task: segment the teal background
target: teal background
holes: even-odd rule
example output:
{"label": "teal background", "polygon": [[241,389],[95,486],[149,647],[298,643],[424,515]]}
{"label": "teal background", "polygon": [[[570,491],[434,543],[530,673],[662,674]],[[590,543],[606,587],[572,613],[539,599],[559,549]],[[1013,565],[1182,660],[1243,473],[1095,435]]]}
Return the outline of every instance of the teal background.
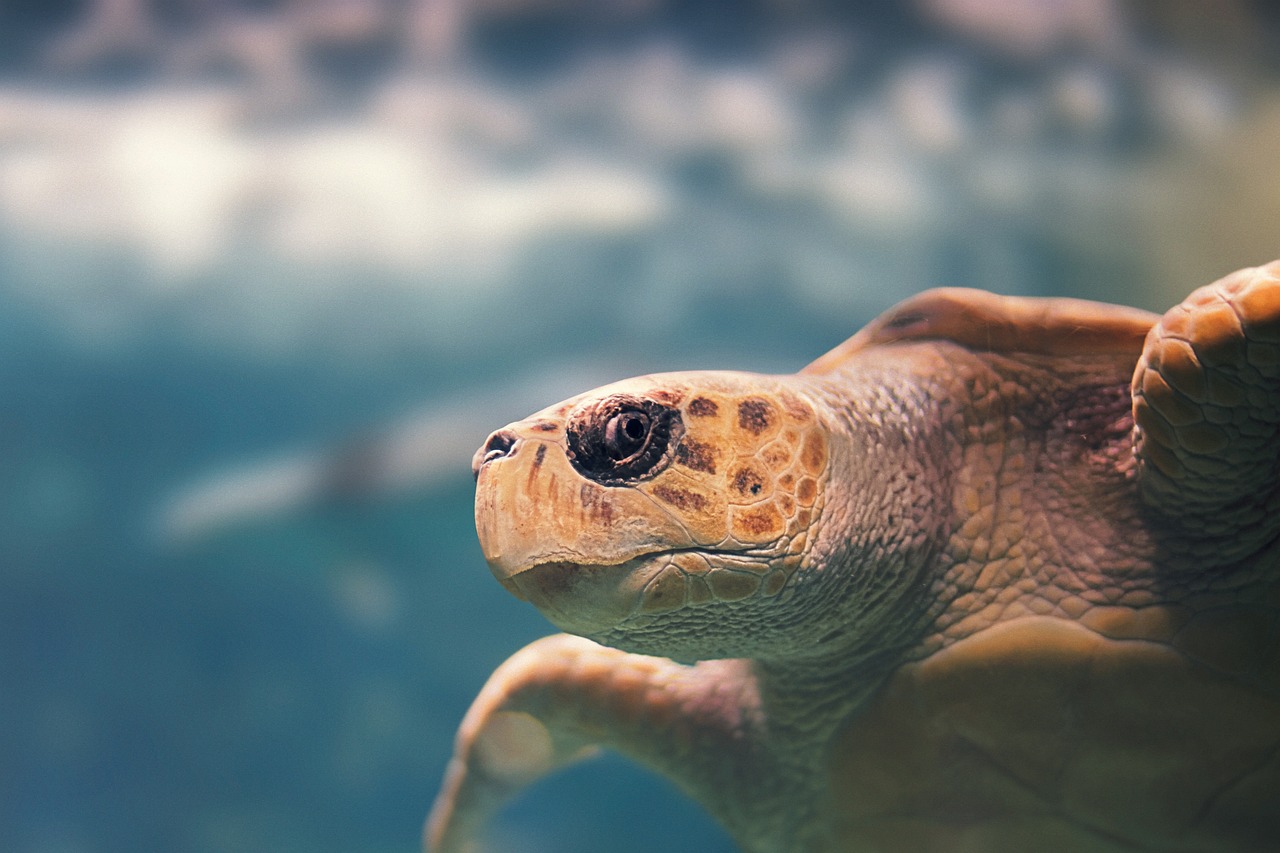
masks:
{"label": "teal background", "polygon": [[[474,540],[469,456],[491,429],[591,384],[666,367],[797,370],[897,300],[932,285],[968,285],[1021,294],[1077,295],[1162,309],[1218,275],[1280,256],[1278,18],[1266,3],[1222,3],[1208,22],[1188,3],[713,3],[244,3],[11,3],[0,9],[0,849],[25,852],[414,850],[462,714],[492,668],[550,626],[491,579]],[[666,783],[614,757],[542,782],[501,817],[488,849],[509,851],[731,851],[724,834]]]}

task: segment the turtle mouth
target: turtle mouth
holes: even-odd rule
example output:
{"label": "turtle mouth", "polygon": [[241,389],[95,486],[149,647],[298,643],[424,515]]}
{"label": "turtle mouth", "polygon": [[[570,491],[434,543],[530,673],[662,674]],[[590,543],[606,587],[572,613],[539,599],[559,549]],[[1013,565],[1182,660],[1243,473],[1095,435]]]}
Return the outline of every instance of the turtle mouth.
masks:
{"label": "turtle mouth", "polygon": [[539,563],[502,580],[503,585],[517,597],[532,604],[556,626],[571,633],[587,635],[612,628],[632,615],[646,585],[667,566],[674,551],[660,551],[641,555],[616,564],[593,564],[559,560]]}
{"label": "turtle mouth", "polygon": [[727,565],[741,569],[769,562],[773,556],[748,551],[696,548],[677,548],[648,552],[615,564],[596,564],[559,560],[541,562],[501,580],[505,588],[518,598],[534,605],[556,626],[571,633],[592,636],[614,628],[646,611],[645,602],[653,597],[654,588],[668,580],[673,573],[705,574]]}

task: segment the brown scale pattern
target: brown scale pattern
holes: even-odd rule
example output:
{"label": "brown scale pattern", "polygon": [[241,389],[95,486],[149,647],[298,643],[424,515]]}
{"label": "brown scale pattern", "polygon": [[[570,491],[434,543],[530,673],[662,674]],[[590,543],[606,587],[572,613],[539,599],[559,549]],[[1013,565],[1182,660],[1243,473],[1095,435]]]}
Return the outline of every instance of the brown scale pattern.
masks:
{"label": "brown scale pattern", "polygon": [[738,601],[758,595],[775,596],[782,592],[808,541],[808,532],[819,512],[820,481],[826,474],[828,449],[825,438],[807,405],[790,392],[780,389],[770,399],[759,395],[742,396],[701,394],[692,398],[685,409],[690,427],[673,454],[680,485],[673,485],[671,478],[661,477],[645,490],[680,517],[689,528],[707,542],[717,524],[724,524],[721,546],[759,548],[774,558],[746,560],[715,568],[698,555],[675,555],[667,566],[646,588],[639,612],[651,614],[720,601]]}
{"label": "brown scale pattern", "polygon": [[1151,331],[1132,383],[1136,454],[1142,468],[1142,488],[1145,499],[1189,534],[1185,539],[1204,558],[1224,565],[1249,553],[1277,534],[1277,427],[1280,416],[1280,262],[1262,267],[1242,270],[1196,291],[1163,318]]}

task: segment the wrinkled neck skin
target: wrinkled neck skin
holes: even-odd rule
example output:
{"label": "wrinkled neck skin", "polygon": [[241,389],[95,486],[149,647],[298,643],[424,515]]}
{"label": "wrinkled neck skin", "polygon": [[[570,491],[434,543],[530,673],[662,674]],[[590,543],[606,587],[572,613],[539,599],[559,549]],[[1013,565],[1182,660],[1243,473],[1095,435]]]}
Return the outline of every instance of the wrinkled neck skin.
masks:
{"label": "wrinkled neck skin", "polygon": [[819,526],[801,571],[792,579],[785,606],[789,612],[806,612],[806,623],[798,626],[792,643],[775,645],[753,655],[767,702],[775,705],[774,719],[788,717],[791,703],[799,720],[821,717],[821,705],[834,702],[829,715],[840,717],[918,645],[930,622],[939,615],[923,590],[929,587],[949,537],[950,482],[955,478],[950,461],[961,453],[956,437],[941,429],[938,414],[945,406],[908,366],[894,359],[858,365],[860,369],[823,376],[796,375],[796,386],[816,405],[831,439],[831,475]]}
{"label": "wrinkled neck skin", "polygon": [[[1047,361],[980,354],[936,343],[879,348],[834,374],[795,376],[796,387],[819,408],[832,440],[832,471],[822,521],[805,564],[792,580],[786,612],[806,614],[794,627],[794,641],[751,653],[761,712],[756,718],[769,749],[770,777],[794,805],[796,786],[811,786],[816,804],[825,780],[814,774],[838,729],[868,704],[893,669],[972,635],[999,620],[1034,614],[1072,617],[1080,607],[1142,606],[1158,599],[1153,568],[1156,545],[1136,515],[1126,364],[1112,357],[1082,360],[1067,373]],[[820,849],[820,843],[805,836],[815,821],[791,807],[774,828],[779,846],[747,849]]]}
{"label": "wrinkled neck skin", "polygon": [[867,702],[895,666],[910,656],[939,614],[924,590],[931,586],[949,535],[951,463],[961,449],[936,416],[944,406],[916,376],[911,365],[890,359],[864,364],[859,370],[831,375],[791,377],[791,388],[811,403],[830,436],[830,476],[823,509],[806,558],[773,608],[772,624],[750,633],[741,654],[754,677],[754,711],[745,718],[755,730],[745,740],[754,745],[747,770],[738,769],[736,784],[750,784],[752,812],[737,814],[736,798],[721,791],[702,797],[747,851],[820,850],[822,795],[826,783],[818,769],[836,728]]}
{"label": "wrinkled neck skin", "polygon": [[1159,597],[1154,567],[1159,544],[1142,516],[1134,483],[1128,378],[1133,366],[1116,357],[1081,358],[1068,369],[1048,358],[978,354],[941,342],[880,347],[832,374],[794,377],[827,421],[832,440],[832,482],[819,531],[788,606],[811,609],[822,630],[807,630],[785,655],[755,654],[762,676],[799,690],[805,678],[832,672],[837,679],[861,671],[873,676],[967,637],[998,620],[1022,614],[1070,613],[1069,603],[1078,597],[1091,605],[1144,606]]}

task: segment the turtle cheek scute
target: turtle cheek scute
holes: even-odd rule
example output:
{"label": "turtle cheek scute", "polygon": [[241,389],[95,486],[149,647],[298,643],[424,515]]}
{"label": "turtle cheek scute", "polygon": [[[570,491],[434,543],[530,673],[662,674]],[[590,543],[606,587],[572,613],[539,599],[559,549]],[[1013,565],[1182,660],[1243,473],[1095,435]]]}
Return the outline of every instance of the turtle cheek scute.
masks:
{"label": "turtle cheek scute", "polygon": [[[637,490],[651,500],[653,505],[669,519],[666,526],[677,525],[685,532],[685,536],[695,547],[715,547],[725,539],[728,510],[725,494],[718,477],[693,474],[677,465],[650,482],[637,485]],[[654,527],[655,550],[671,548],[671,544],[660,543],[666,535],[661,528]]]}
{"label": "turtle cheek scute", "polygon": [[731,529],[734,538],[743,543],[758,544],[772,543],[781,538],[786,529],[785,519],[771,502],[762,506],[734,507],[732,516]]}

